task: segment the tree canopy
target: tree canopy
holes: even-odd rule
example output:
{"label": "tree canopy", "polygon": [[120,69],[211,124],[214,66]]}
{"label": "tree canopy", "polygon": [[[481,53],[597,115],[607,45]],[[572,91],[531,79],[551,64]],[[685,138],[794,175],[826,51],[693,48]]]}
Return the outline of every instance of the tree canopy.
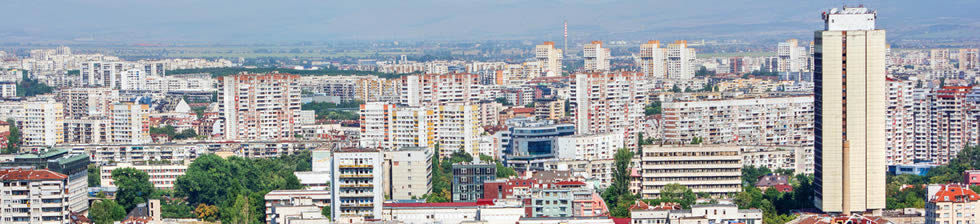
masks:
{"label": "tree canopy", "polygon": [[119,168],[112,171],[112,176],[114,184],[118,189],[116,196],[116,200],[128,211],[134,208],[138,204],[147,202],[148,200],[155,190],[153,185],[149,181],[149,177],[147,173],[133,168]]}
{"label": "tree canopy", "polygon": [[629,209],[638,196],[630,192],[629,188],[631,168],[631,160],[634,154],[632,150],[625,148],[619,148],[614,156],[614,166],[612,171],[613,181],[609,187],[602,192],[602,197],[609,208],[612,217],[629,217],[630,213]]}

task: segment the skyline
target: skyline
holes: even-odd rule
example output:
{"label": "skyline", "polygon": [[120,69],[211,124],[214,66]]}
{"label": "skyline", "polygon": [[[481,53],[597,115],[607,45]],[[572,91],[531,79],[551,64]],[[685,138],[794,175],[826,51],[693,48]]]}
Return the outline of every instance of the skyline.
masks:
{"label": "skyline", "polygon": [[[843,5],[871,4],[885,13],[881,14],[882,28],[892,30],[891,40],[974,38],[978,32],[980,15],[971,14],[969,10],[979,3],[963,0],[932,2],[907,0],[889,1],[778,1],[774,0],[713,2],[690,7],[690,2],[580,1],[525,1],[461,2],[447,1],[425,2],[381,2],[377,4],[361,4],[345,2],[288,2],[273,4],[246,2],[228,8],[227,2],[197,2],[180,0],[161,2],[98,1],[92,2],[66,1],[50,2],[46,4],[11,2],[11,8],[23,9],[9,12],[3,16],[5,21],[19,21],[0,24],[0,38],[9,43],[42,43],[46,42],[75,43],[101,42],[124,43],[278,43],[299,41],[392,40],[460,41],[485,40],[562,40],[563,20],[568,20],[570,42],[600,39],[646,40],[743,38],[766,39],[782,39],[792,37],[804,37],[821,23],[818,13]],[[932,15],[938,11],[943,12],[942,16]]]}

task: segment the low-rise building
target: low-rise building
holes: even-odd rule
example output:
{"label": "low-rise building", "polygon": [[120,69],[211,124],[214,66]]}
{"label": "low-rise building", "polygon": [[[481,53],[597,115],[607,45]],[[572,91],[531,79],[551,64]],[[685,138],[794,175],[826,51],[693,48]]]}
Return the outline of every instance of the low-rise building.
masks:
{"label": "low-rise building", "polygon": [[680,209],[679,205],[666,203],[656,206],[652,206],[648,205],[642,201],[638,201],[631,209],[631,224],[657,224],[680,223],[729,223],[762,224],[763,215],[761,210],[757,209],[738,209],[736,205],[732,204],[706,204],[692,205],[691,209]]}
{"label": "low-rise building", "polygon": [[658,198],[663,187],[668,184],[679,184],[689,188],[697,193],[708,193],[712,195],[725,195],[739,192],[741,188],[741,174],[742,163],[738,146],[714,145],[647,145],[642,148],[641,164],[643,181],[643,186],[641,194],[642,198],[649,199]]}
{"label": "low-rise building", "polygon": [[516,223],[524,214],[525,208],[519,201],[503,200],[479,200],[475,202],[422,203],[384,203],[384,221],[396,221],[400,223],[411,224],[437,223]]}
{"label": "low-rise building", "polygon": [[472,202],[483,197],[484,193],[484,183],[496,179],[496,168],[495,164],[482,164],[469,163],[465,164],[453,164],[452,167],[452,202]]}
{"label": "low-rise building", "polygon": [[[323,217],[320,213],[324,207],[330,206],[330,191],[324,190],[277,190],[269,192],[265,195],[266,223],[294,223],[298,220],[314,219],[315,220],[326,221],[326,217]],[[307,213],[315,212],[316,215],[311,217]]]}
{"label": "low-rise building", "polygon": [[332,176],[331,184],[332,220],[377,219],[381,217],[383,197],[383,156],[381,152],[375,149],[355,148],[343,148],[332,152]]}
{"label": "low-rise building", "polygon": [[188,168],[187,164],[181,163],[172,164],[167,162],[157,164],[145,162],[141,163],[119,163],[108,165],[104,165],[100,167],[100,179],[102,186],[109,187],[115,187],[113,178],[112,177],[112,171],[122,168],[132,168],[147,173],[149,177],[149,182],[153,184],[156,189],[173,189],[175,183],[178,177],[183,176]]}

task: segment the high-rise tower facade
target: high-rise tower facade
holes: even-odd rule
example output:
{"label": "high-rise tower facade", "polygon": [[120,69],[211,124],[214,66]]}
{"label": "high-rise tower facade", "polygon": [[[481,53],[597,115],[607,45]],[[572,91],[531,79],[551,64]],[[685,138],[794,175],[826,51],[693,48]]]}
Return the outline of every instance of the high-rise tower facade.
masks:
{"label": "high-rise tower facade", "polygon": [[879,212],[885,208],[885,153],[886,87],[885,66],[886,40],[885,31],[875,28],[876,11],[865,8],[836,8],[823,14],[825,29],[815,32],[815,126],[815,205],[826,213]]}

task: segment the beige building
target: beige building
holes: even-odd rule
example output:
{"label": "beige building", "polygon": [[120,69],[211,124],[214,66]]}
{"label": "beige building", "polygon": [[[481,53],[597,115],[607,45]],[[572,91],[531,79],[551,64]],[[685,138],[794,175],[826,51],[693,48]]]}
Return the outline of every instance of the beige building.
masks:
{"label": "beige building", "polygon": [[71,119],[80,119],[91,116],[100,116],[104,117],[109,115],[111,105],[115,102],[119,100],[119,91],[109,88],[72,88],[59,91],[57,97],[58,101],[64,104],[65,113],[65,117]]}
{"label": "beige building", "polygon": [[565,101],[562,99],[540,99],[534,101],[535,117],[540,120],[559,120],[565,117]]}
{"label": "beige building", "polygon": [[878,213],[885,208],[885,150],[886,140],[885,133],[886,107],[885,58],[886,46],[885,31],[875,28],[876,11],[865,8],[833,9],[824,15],[825,29],[815,32],[815,109],[816,129],[815,156],[817,163],[815,167],[815,205],[824,212],[849,214],[853,212],[872,211]]}
{"label": "beige building", "polygon": [[647,98],[650,85],[645,80],[645,74],[634,72],[614,72],[610,73],[576,73],[571,83],[570,101],[576,128],[576,134],[590,134],[611,133],[620,134],[625,140],[627,146],[632,147],[636,145],[636,138],[639,132],[640,122],[644,116],[644,107],[647,103]]}
{"label": "beige building", "polygon": [[590,72],[602,72],[610,70],[610,60],[609,62],[611,56],[610,49],[603,47],[602,41],[592,41],[592,42],[585,44],[583,49],[584,67],[585,71]]}
{"label": "beige building", "polygon": [[429,147],[439,144],[441,148],[440,153],[444,157],[458,150],[463,150],[475,156],[478,155],[481,130],[481,113],[479,105],[471,105],[454,103],[441,106],[415,107],[399,107],[393,104],[386,104],[382,102],[371,102],[361,106],[361,128],[360,143],[361,147],[392,149],[404,147]]}
{"label": "beige building", "polygon": [[112,143],[119,144],[143,144],[151,141],[149,133],[149,105],[143,104],[128,102],[123,103],[118,103],[110,105],[111,117],[111,135]]}
{"label": "beige building", "polygon": [[932,185],[928,187],[926,210],[926,223],[943,224],[964,224],[977,223],[980,219],[980,196],[968,187],[954,184],[948,185]]}
{"label": "beige building", "polygon": [[696,50],[693,48],[689,48],[686,40],[678,40],[673,43],[668,45],[666,49],[666,63],[667,73],[666,75],[668,79],[679,80],[686,80],[693,79],[698,68],[698,64],[696,62]]}
{"label": "beige building", "polygon": [[147,173],[149,177],[149,182],[153,184],[155,188],[162,189],[173,189],[175,182],[177,178],[184,175],[187,169],[187,164],[152,164],[142,163],[138,164],[130,163],[117,163],[110,165],[104,165],[100,167],[100,182],[102,187],[115,187],[112,177],[112,171],[121,168],[133,168]]}
{"label": "beige building", "polygon": [[660,197],[660,190],[667,184],[678,184],[688,187],[696,193],[708,193],[714,196],[720,196],[738,192],[741,188],[741,169],[743,165],[739,147],[724,145],[647,145],[642,148],[641,166],[642,184],[641,197],[645,199],[651,199]]}
{"label": "beige building", "polygon": [[555,48],[553,41],[547,41],[542,44],[536,46],[535,51],[535,58],[541,67],[541,76],[551,77],[555,77],[562,76],[562,57],[563,53],[561,49]]}
{"label": "beige building", "polygon": [[20,121],[20,127],[22,134],[22,144],[26,146],[53,146],[64,142],[64,127],[63,104],[54,102],[28,102],[23,104],[23,114]]}
{"label": "beige building", "polygon": [[660,41],[656,40],[651,40],[646,43],[641,45],[640,52],[641,71],[650,79],[666,79],[667,70],[665,62],[666,62],[666,49],[660,47]]}
{"label": "beige building", "polygon": [[385,193],[392,200],[405,200],[422,198],[422,195],[431,193],[431,167],[432,153],[430,148],[424,147],[416,147],[410,148],[406,147],[391,151],[385,151],[385,167],[386,177],[384,181]]}
{"label": "beige building", "polygon": [[704,143],[709,144],[768,145],[807,146],[813,146],[813,96],[789,96],[785,97],[682,101],[667,102],[663,104],[663,140],[673,144],[687,144],[695,137],[702,138]]}

